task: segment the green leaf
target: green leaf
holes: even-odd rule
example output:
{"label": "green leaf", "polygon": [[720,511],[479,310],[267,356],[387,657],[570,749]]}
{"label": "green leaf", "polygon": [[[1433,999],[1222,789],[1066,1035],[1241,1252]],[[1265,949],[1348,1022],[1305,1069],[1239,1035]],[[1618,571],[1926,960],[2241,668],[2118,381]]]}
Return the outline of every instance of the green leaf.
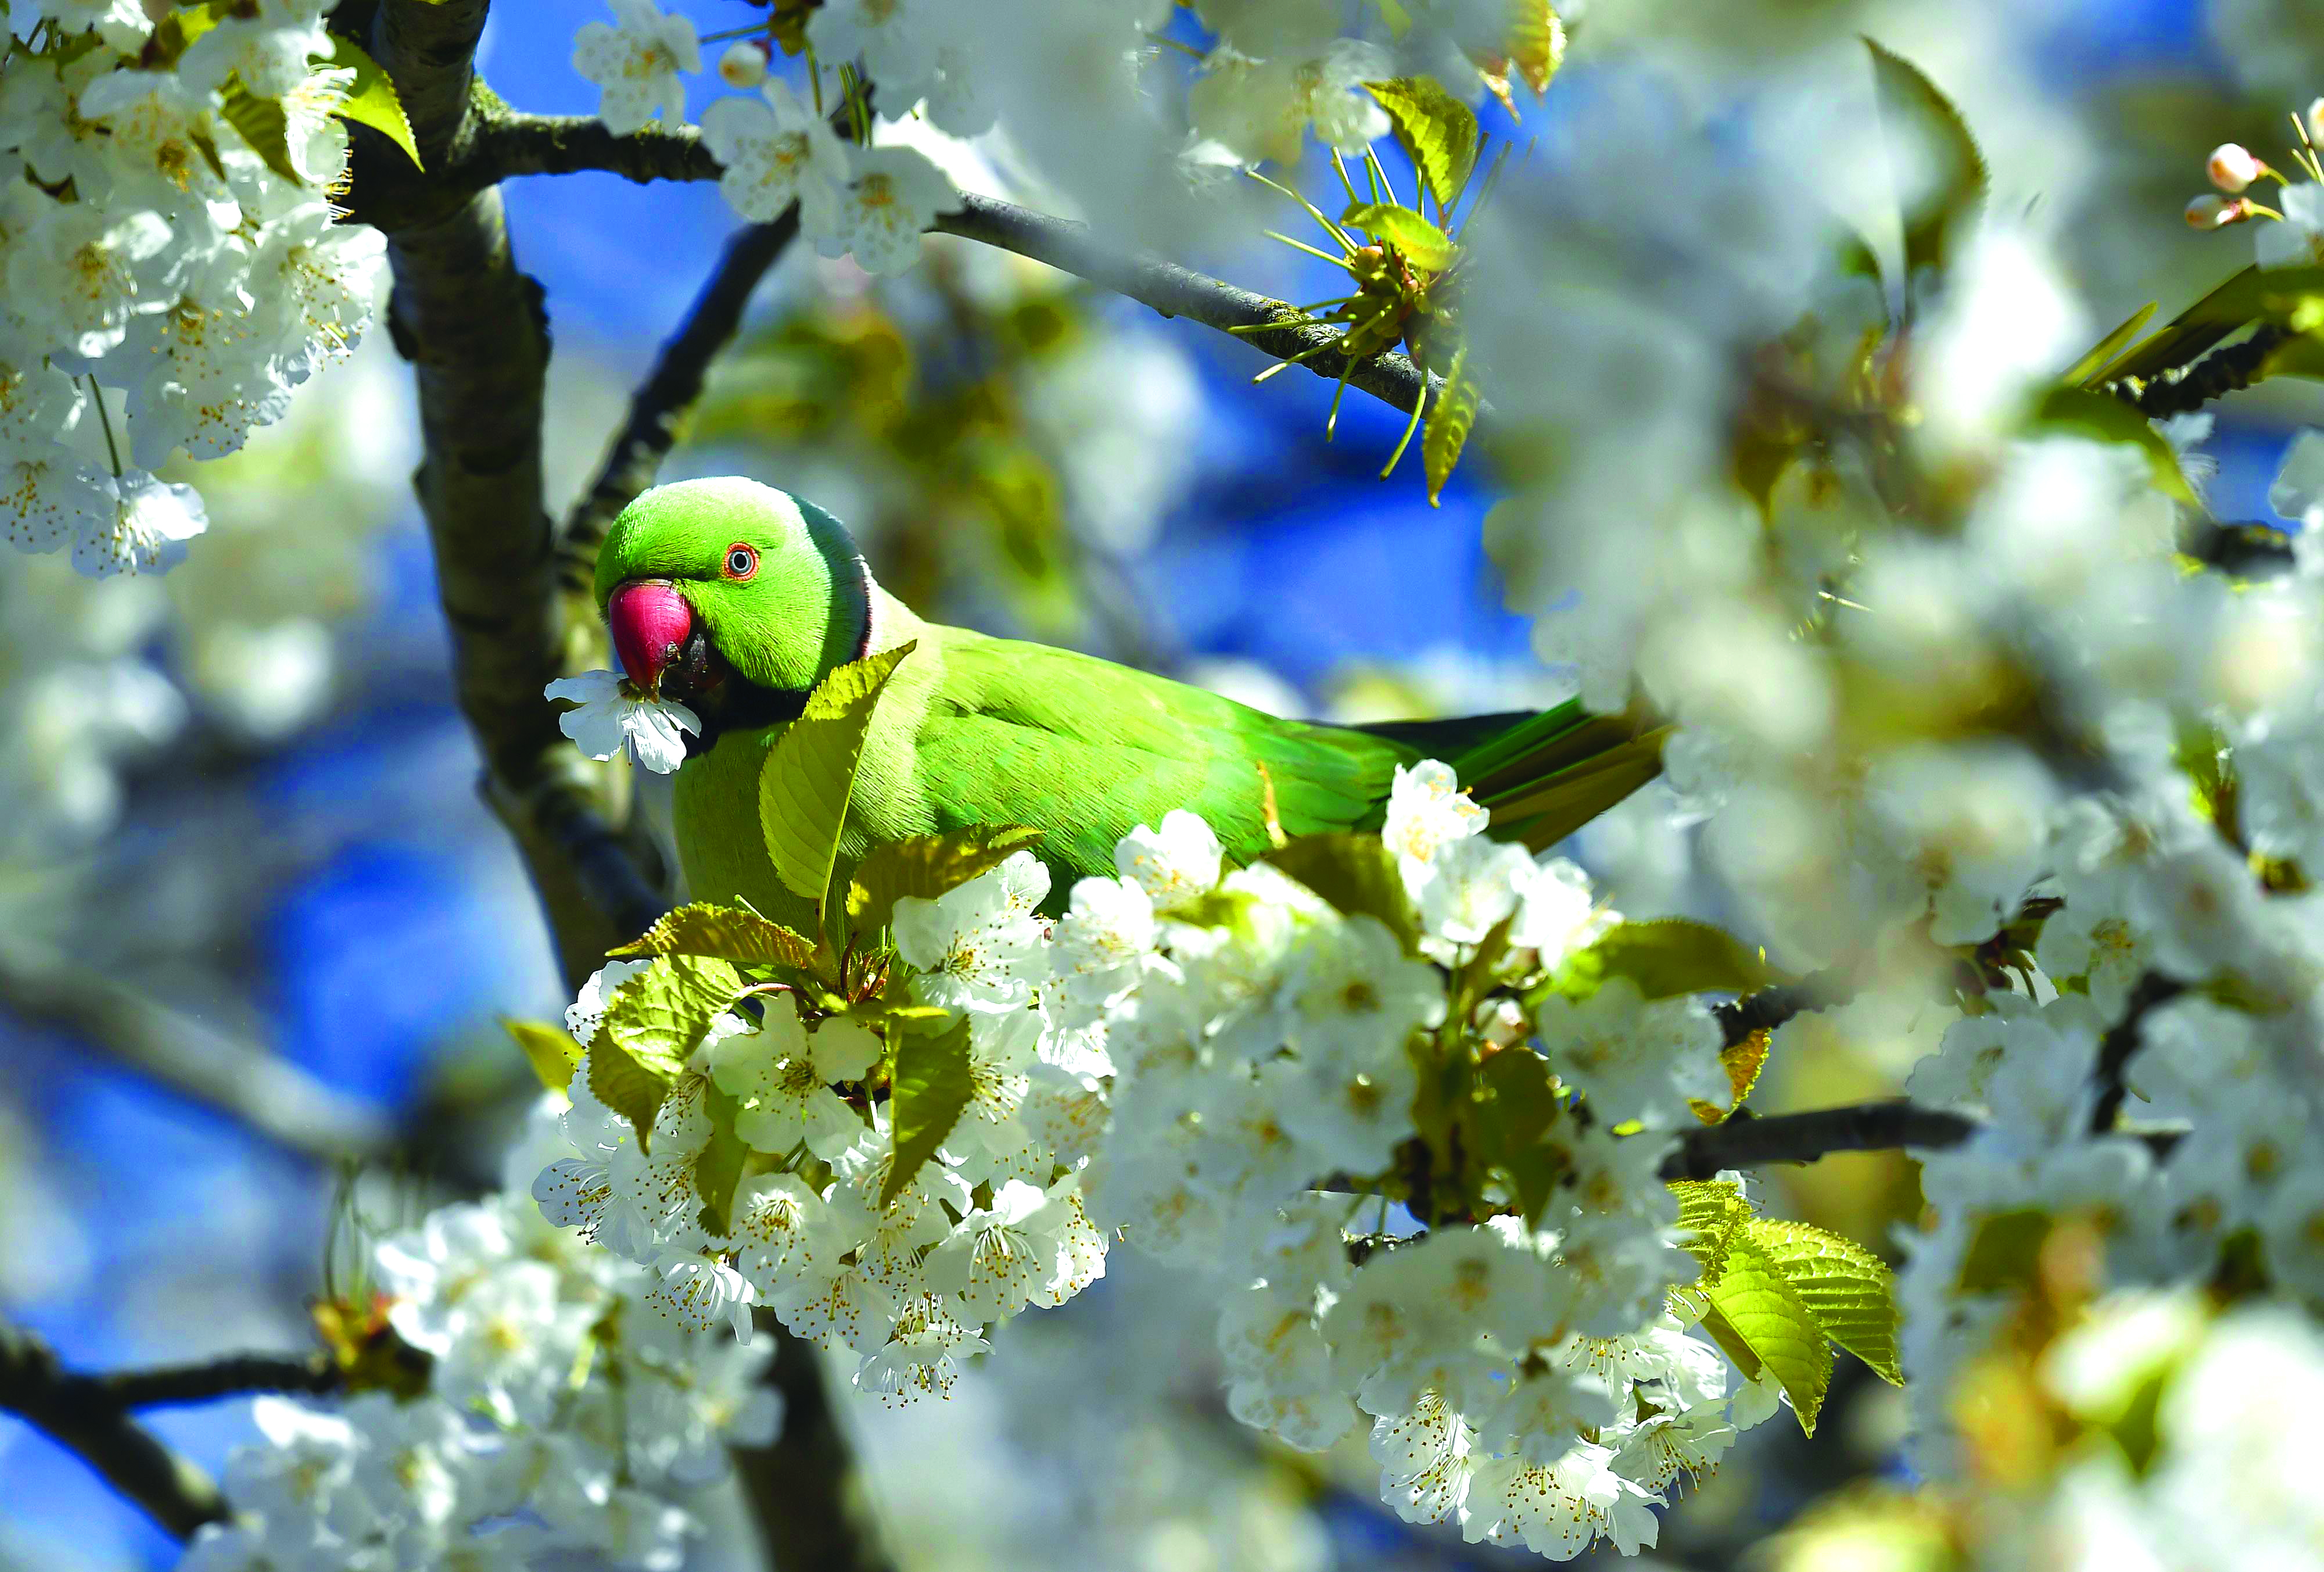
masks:
{"label": "green leaf", "polygon": [[1915,65],[1868,37],[1864,41],[1872,59],[1877,99],[1891,169],[1899,187],[1904,266],[1907,278],[1925,267],[1944,267],[1950,235],[1972,218],[1986,200],[1990,178],[1983,156],[1958,109]]}
{"label": "green leaf", "polygon": [[1423,449],[1430,506],[1436,506],[1469,438],[1482,402],[1480,386],[1468,374],[1469,351],[1465,344],[1455,353],[1442,390],[1437,393],[1427,418]]}
{"label": "green leaf", "polygon": [[2157,310],[2155,302],[2149,302],[2106,336],[2061,375],[2061,382],[2069,385],[2090,387],[2105,380],[2100,375],[2122,353]]}
{"label": "green leaf", "polygon": [[852,873],[845,908],[856,934],[875,933],[890,926],[896,901],[905,898],[933,899],[992,869],[1040,837],[1041,831],[1023,827],[975,826],[943,833],[915,837],[874,846]]}
{"label": "green leaf", "polygon": [[250,92],[238,75],[230,76],[221,89],[220,116],[231,125],[270,170],[298,185],[306,185],[304,178],[292,162],[289,153],[287,119],[280,100],[259,97]]}
{"label": "green leaf", "polygon": [[1526,1047],[1504,1048],[1482,1060],[1477,1074],[1478,1099],[1472,1122],[1471,1160],[1487,1169],[1499,1169],[1507,1175],[1515,1198],[1528,1221],[1537,1220],[1554,1194],[1564,1166],[1558,1149],[1543,1140],[1558,1117],[1558,1099],[1550,1083],[1545,1059]]}
{"label": "green leaf", "polygon": [[883,1207],[894,1199],[937,1150],[957,1123],[971,1096],[968,1016],[961,1015],[948,1030],[936,1033],[904,1033],[898,1043],[890,1107],[895,1155],[880,1198]]}
{"label": "green leaf", "polygon": [[1283,846],[1268,851],[1263,859],[1306,888],[1345,916],[1370,916],[1381,921],[1409,954],[1417,953],[1418,926],[1394,857],[1379,836],[1345,832],[1331,832],[1295,837]]}
{"label": "green leaf", "polygon": [[1590,946],[1570,956],[1549,985],[1550,991],[1578,1000],[1590,997],[1611,977],[1628,977],[1649,1000],[1702,992],[1747,993],[1792,980],[1786,973],[1717,926],[1686,919],[1672,918],[1617,924]]}
{"label": "green leaf", "polygon": [[355,75],[344,97],[330,112],[349,122],[367,125],[383,134],[409,157],[416,169],[423,167],[410,125],[392,82],[382,67],[355,41],[335,33],[331,35],[332,51],[327,62],[331,67],[354,69]]}
{"label": "green leaf", "polygon": [[711,1134],[696,1164],[696,1190],[703,1197],[699,1225],[715,1237],[729,1233],[730,1210],[750,1150],[734,1130],[739,1107],[734,1098],[712,1083],[704,1087],[705,1109],[711,1123]]}
{"label": "green leaf", "polygon": [[2098,440],[2123,443],[2139,448],[2145,454],[2155,486],[2174,499],[2195,506],[2199,500],[2185,477],[2171,444],[2136,408],[2120,398],[2068,384],[2051,388],[2034,411],[2034,420],[2040,423],[2070,430]]}
{"label": "green leaf", "polygon": [[1352,203],[1341,218],[1342,226],[1361,228],[1378,241],[1391,245],[1415,266],[1431,273],[1441,273],[1450,266],[1456,252],[1453,243],[1440,227],[1416,212],[1393,202]]}
{"label": "green leaf", "polygon": [[1739,1041],[1722,1046],[1719,1057],[1730,1084],[1730,1102],[1724,1110],[1700,1099],[1689,1099],[1692,1109],[1703,1123],[1715,1124],[1723,1122],[1741,1107],[1762,1071],[1769,1052],[1773,1033],[1764,1029],[1750,1033]]}
{"label": "green leaf", "polygon": [[1677,1225],[1686,1235],[1679,1243],[1695,1255],[1701,1264],[1701,1282],[1707,1289],[1723,1271],[1729,1244],[1753,1216],[1751,1206],[1736,1182],[1721,1180],[1696,1181],[1673,1181],[1667,1186],[1680,1204]]}
{"label": "green leaf", "polygon": [[561,1094],[567,1090],[584,1051],[583,1045],[561,1027],[537,1021],[503,1019],[503,1024],[524,1054],[544,1088]]}
{"label": "green leaf", "polygon": [[588,1085],[591,1092],[610,1109],[629,1122],[641,1147],[647,1146],[653,1120],[675,1077],[675,1071],[643,1062],[622,1046],[601,1033],[590,1049],[588,1059]]}
{"label": "green leaf", "polygon": [[611,957],[682,955],[719,957],[737,965],[809,970],[816,954],[811,941],[752,910],[697,902],[666,912],[641,939],[608,952]]}
{"label": "green leaf", "polygon": [[1723,1267],[1717,1280],[1702,1290],[1720,1320],[1716,1328],[1707,1317],[1704,1325],[1732,1355],[1748,1353],[1752,1365],[1738,1356],[1738,1365],[1772,1373],[1790,1400],[1804,1434],[1812,1435],[1831,1380],[1831,1355],[1823,1329],[1772,1260],[1740,1232],[1729,1239]]}
{"label": "green leaf", "polygon": [[747,986],[730,963],[713,957],[672,955],[655,957],[647,969],[618,985],[601,1021],[597,1042],[611,1040],[642,1066],[673,1078],[699,1044],[712,1021],[739,1000]]}
{"label": "green leaf", "polygon": [[1475,166],[1479,140],[1478,124],[1473,111],[1431,78],[1419,77],[1366,83],[1365,87],[1388,115],[1395,133],[1442,212],[1452,209]]}
{"label": "green leaf", "polygon": [[1745,1225],[1745,1237],[1767,1258],[1808,1309],[1826,1337],[1857,1356],[1890,1385],[1903,1385],[1897,1343],[1898,1317],[1893,1292],[1893,1276],[1884,1262],[1851,1240],[1799,1223],[1757,1217]]}
{"label": "green leaf", "polygon": [[1537,96],[1544,93],[1562,63],[1567,37],[1559,15],[1548,0],[1513,0],[1511,29],[1503,45],[1509,64]]}
{"label": "green leaf", "polygon": [[770,750],[760,781],[760,822],[769,856],[786,888],[822,907],[829,888],[862,746],[881,693],[897,664],[917,646],[909,643],[835,669],[815,688],[799,717],[788,724]]}

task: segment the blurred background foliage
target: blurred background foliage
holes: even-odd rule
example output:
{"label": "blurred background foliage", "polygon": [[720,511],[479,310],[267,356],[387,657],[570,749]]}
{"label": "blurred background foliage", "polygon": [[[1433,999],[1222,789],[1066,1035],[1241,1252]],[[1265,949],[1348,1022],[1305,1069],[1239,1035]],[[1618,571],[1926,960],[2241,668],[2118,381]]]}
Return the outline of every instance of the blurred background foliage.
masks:
{"label": "blurred background foliage", "polygon": [[[524,876],[474,790],[475,755],[450,703],[444,633],[408,479],[417,456],[406,374],[380,333],[235,458],[199,467],[213,528],[167,579],[92,584],[53,558],[0,559],[0,1305],[87,1368],[307,1345],[341,1176],[360,1160],[359,1211],[376,1219],[490,1180],[493,1146],[531,1085],[494,1018],[552,1013],[563,1003]],[[1489,481],[1465,468],[1433,511],[1416,465],[1374,478],[1402,418],[1356,398],[1323,442],[1328,385],[1300,374],[1250,386],[1257,356],[1202,329],[1165,322],[1001,254],[937,239],[923,268],[890,282],[795,253],[765,289],[664,476],[743,471],[816,499],[852,523],[885,583],[928,615],[1110,654],[1284,712],[1369,719],[1536,705],[1567,690],[1501,604],[1480,541]],[[1226,1415],[1199,1284],[1120,1252],[1111,1279],[1065,1311],[1028,1318],[950,1401],[898,1414],[851,1404],[894,1547],[910,1568],[1120,1567],[1171,1572],[1515,1565],[1513,1558],[1400,1524],[1375,1503],[1360,1437],[1321,1459],[1282,1453]],[[1985,142],[2006,199],[2042,214],[2107,321],[2156,297],[2167,314],[2243,263],[2245,238],[2191,236],[2177,217],[2213,143],[2282,144],[2284,110],[2324,89],[2324,0],[2099,0],[1922,6],[1897,0],[1594,0],[1546,105],[1488,126],[1560,160],[1561,102],[1644,70],[1743,73],[1880,36],[1954,92]],[[548,445],[553,503],[583,486],[633,382],[706,273],[728,225],[715,191],[586,176],[517,182],[509,201],[520,262],[544,282],[556,333]],[[1790,1569],[1942,1566],[1947,1526],[1904,1491],[1897,1396],[1850,1364],[1812,1445],[1782,1424],[1756,1429],[1663,1533],[1669,1565]],[[41,1436],[0,1419],[0,1569],[164,1566],[171,1543]],[[1756,1102],[1766,1113],[1891,1092],[1930,1039],[1919,1022],[1849,1008],[1784,1028]],[[1575,848],[1634,915],[1720,910],[1658,787],[1586,831]],[[1910,1163],[1873,1153],[1772,1176],[1770,1206],[1881,1246],[1920,1205]],[[2218,516],[2266,519],[2265,486],[2292,430],[2324,417],[2324,393],[2281,380],[2228,402],[2209,441]],[[481,63],[500,93],[531,109],[586,112],[595,96],[567,68],[572,16],[555,7],[496,12]],[[250,1432],[246,1403],[158,1413],[155,1428],[213,1469]],[[1310,264],[1259,252],[1201,261],[1256,289],[1314,299]],[[1840,123],[1835,105],[1806,102],[1795,135]],[[696,0],[704,30],[732,24],[733,4]],[[702,1546],[702,1566],[733,1563],[742,1538]],[[1001,185],[991,169],[953,169],[964,185]]]}

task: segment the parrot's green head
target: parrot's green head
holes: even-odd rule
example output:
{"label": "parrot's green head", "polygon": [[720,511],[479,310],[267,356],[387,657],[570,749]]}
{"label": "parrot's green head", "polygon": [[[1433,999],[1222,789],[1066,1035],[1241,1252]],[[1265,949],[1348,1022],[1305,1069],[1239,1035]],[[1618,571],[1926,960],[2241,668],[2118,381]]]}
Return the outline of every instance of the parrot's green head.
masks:
{"label": "parrot's green head", "polygon": [[622,668],[637,687],[691,701],[725,686],[733,676],[776,695],[802,696],[830,670],[864,655],[871,639],[872,578],[847,530],[828,513],[774,488],[739,476],[684,481],[648,490],[623,510],[612,527],[598,557],[594,590]]}

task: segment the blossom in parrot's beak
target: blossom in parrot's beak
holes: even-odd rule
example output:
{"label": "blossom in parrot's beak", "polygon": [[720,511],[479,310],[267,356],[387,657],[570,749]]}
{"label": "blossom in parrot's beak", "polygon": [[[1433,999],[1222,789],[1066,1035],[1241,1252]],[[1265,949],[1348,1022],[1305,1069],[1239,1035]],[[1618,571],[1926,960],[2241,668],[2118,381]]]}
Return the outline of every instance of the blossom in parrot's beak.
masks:
{"label": "blossom in parrot's beak", "polygon": [[693,630],[693,615],[686,601],[669,582],[640,579],[622,584],[608,599],[607,616],[613,646],[622,669],[641,693],[658,694],[663,671],[680,655]]}

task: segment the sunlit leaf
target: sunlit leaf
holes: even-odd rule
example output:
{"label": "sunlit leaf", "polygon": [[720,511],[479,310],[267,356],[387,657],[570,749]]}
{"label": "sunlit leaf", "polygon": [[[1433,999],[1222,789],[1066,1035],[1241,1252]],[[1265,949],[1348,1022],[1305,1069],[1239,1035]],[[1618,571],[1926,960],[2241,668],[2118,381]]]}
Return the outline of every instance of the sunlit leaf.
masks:
{"label": "sunlit leaf", "polygon": [[1877,99],[1891,170],[1899,185],[1904,266],[1908,277],[1923,268],[1945,265],[1950,236],[1974,220],[1987,196],[1990,178],[1984,158],[1958,108],[1914,64],[1868,37],[1864,40],[1873,64]]}
{"label": "sunlit leaf", "polygon": [[1739,1232],[1729,1238],[1720,1276],[1701,1290],[1719,1317],[1716,1327],[1707,1317],[1704,1325],[1729,1352],[1748,1354],[1752,1368],[1772,1373],[1790,1400],[1803,1433],[1812,1435],[1831,1373],[1831,1352],[1825,1335],[1811,1310],[1768,1255]]}
{"label": "sunlit leaf", "polygon": [[281,101],[258,97],[250,92],[238,75],[229,77],[220,90],[220,116],[273,172],[297,184],[305,185],[304,178],[290,159],[288,142],[288,122]]}
{"label": "sunlit leaf", "polygon": [[975,826],[940,834],[915,837],[873,847],[852,873],[845,911],[857,934],[875,933],[890,926],[896,902],[905,898],[933,899],[1000,865],[1016,852],[1031,846],[1042,832],[1022,827]]}
{"label": "sunlit leaf", "polygon": [[1295,837],[1284,846],[1268,851],[1264,859],[1346,916],[1370,916],[1383,923],[1410,954],[1417,951],[1418,926],[1396,860],[1378,835],[1333,832]]}
{"label": "sunlit leaf", "polygon": [[1411,264],[1430,272],[1441,272],[1450,266],[1455,253],[1454,244],[1439,227],[1411,209],[1392,202],[1351,203],[1341,219],[1342,227],[1360,228],[1379,241],[1393,245]]}
{"label": "sunlit leaf", "polygon": [[815,948],[807,939],[753,911],[698,902],[667,912],[639,939],[608,952],[613,957],[684,955],[721,957],[738,965],[808,969],[813,960]]}
{"label": "sunlit leaf", "polygon": [[585,1050],[582,1044],[561,1027],[537,1021],[508,1019],[502,1023],[522,1051],[544,1088],[560,1094],[566,1092]]}
{"label": "sunlit leaf", "polygon": [[1479,138],[1475,113],[1431,78],[1421,77],[1366,83],[1366,88],[1387,113],[1396,134],[1442,211],[1453,207],[1475,164]]}
{"label": "sunlit leaf", "polygon": [[1631,979],[1645,998],[1655,999],[1702,992],[1745,993],[1792,980],[1789,975],[1717,926],[1679,917],[1617,924],[1591,944],[1568,957],[1551,983],[1552,991],[1577,1000],[1591,996],[1609,979],[1618,976]]}
{"label": "sunlit leaf", "polygon": [[890,1107],[894,1151],[892,1164],[880,1197],[883,1207],[903,1191],[925,1162],[933,1157],[957,1123],[971,1096],[969,1019],[964,1014],[942,1032],[905,1032],[897,1045]]}
{"label": "sunlit leaf", "polygon": [[788,723],[770,751],[760,778],[760,820],[769,856],[785,888],[821,906],[829,886],[864,740],[881,691],[897,664],[917,646],[908,643],[835,669],[816,686],[798,717]]}
{"label": "sunlit leaf", "polygon": [[1903,1385],[1897,1342],[1898,1317],[1893,1292],[1893,1276],[1885,1262],[1851,1240],[1801,1223],[1756,1217],[1745,1226],[1745,1237],[1769,1260],[1809,1310],[1826,1337],[1856,1355],[1889,1384]]}
{"label": "sunlit leaf", "polygon": [[674,1077],[700,1043],[713,1020],[739,1001],[746,986],[733,966],[721,958],[672,954],[654,958],[646,970],[621,983],[608,1001],[595,1041],[612,1040],[649,1069]]}
{"label": "sunlit leaf", "polygon": [[1423,448],[1430,504],[1435,507],[1465,446],[1482,402],[1480,387],[1469,373],[1469,351],[1464,345],[1454,356],[1442,389],[1437,393],[1427,418]]}
{"label": "sunlit leaf", "polygon": [[355,42],[334,32],[331,36],[332,51],[327,62],[331,67],[353,69],[355,74],[342,100],[333,106],[331,113],[347,121],[369,126],[383,134],[410,158],[416,168],[424,168],[407,115],[390,77]]}

